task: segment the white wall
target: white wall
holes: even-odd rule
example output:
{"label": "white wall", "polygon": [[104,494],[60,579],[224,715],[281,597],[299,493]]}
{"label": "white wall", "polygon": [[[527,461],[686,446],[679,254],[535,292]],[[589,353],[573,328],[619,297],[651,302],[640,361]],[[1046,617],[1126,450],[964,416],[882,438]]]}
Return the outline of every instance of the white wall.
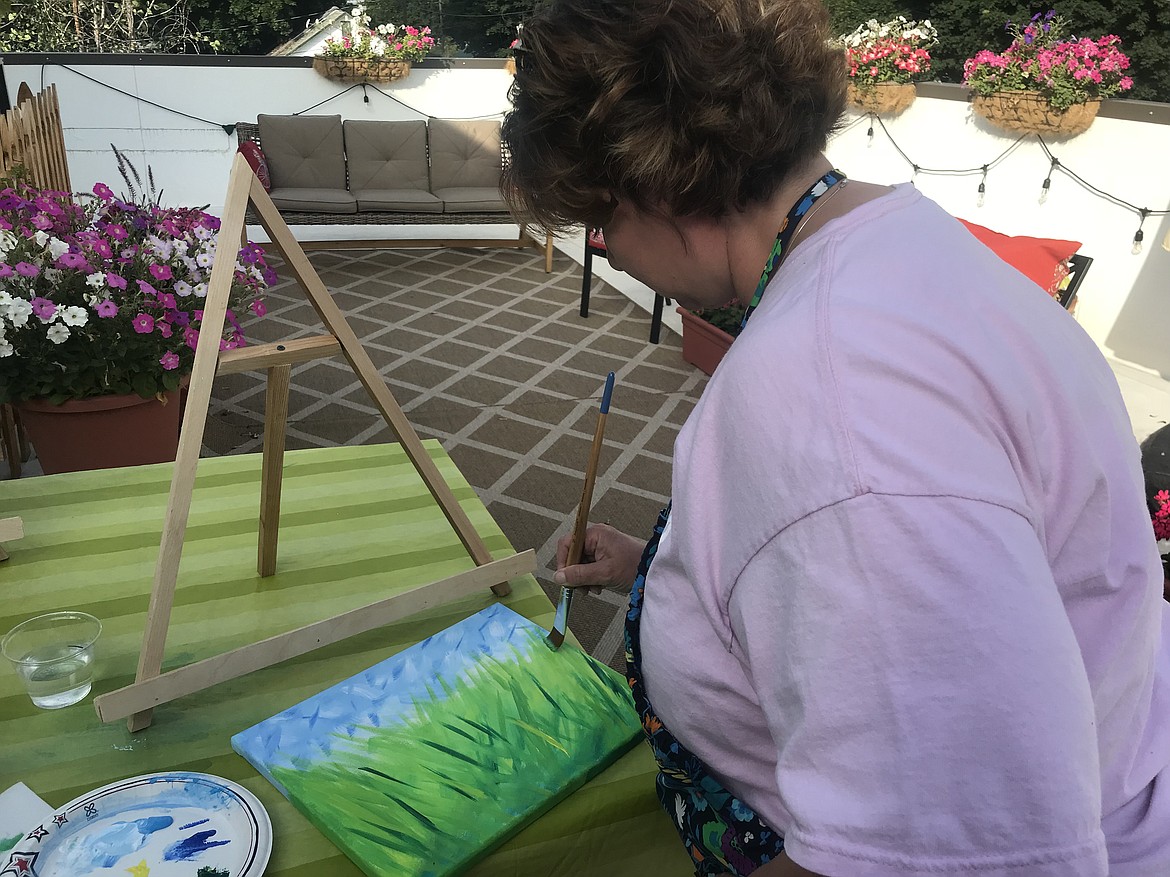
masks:
{"label": "white wall", "polygon": [[[1082,288],[1076,317],[1109,355],[1170,377],[1170,254],[1158,245],[1170,230],[1168,218],[1147,219],[1143,252],[1132,256],[1129,247],[1138,221],[1133,213],[1093,195],[1059,171],[1054,177],[1046,205],[1037,201],[1050,164],[1032,137],[989,172],[984,207],[975,206],[979,177],[916,176],[915,185],[954,214],[1006,233],[1079,240],[1095,261]],[[10,101],[22,79],[35,90],[49,82],[57,83],[74,188],[87,190],[97,181],[120,184],[108,144],[114,143],[142,167],[149,163],[168,203],[221,206],[237,138],[218,127],[187,119],[102,87],[60,66],[4,64]],[[217,123],[255,120],[257,113],[296,113],[347,88],[306,68],[100,65],[70,67],[139,97]],[[1087,134],[1050,144],[1055,155],[1089,182],[1132,203],[1152,209],[1170,209],[1170,126],[1099,117]],[[511,78],[502,68],[416,69],[406,80],[379,87],[408,106],[400,105],[369,88],[367,104],[359,87],[311,112],[374,119],[487,116],[506,112]],[[992,160],[1013,141],[972,116],[966,102],[921,96],[901,117],[885,121],[892,137],[922,167],[951,168],[979,166]],[[910,180],[913,172],[878,126],[871,144],[864,119],[832,140],[829,158],[852,177],[886,184]],[[426,227],[374,227],[366,232],[383,237],[425,235]],[[294,228],[299,236],[327,237],[335,232],[328,227]],[[629,282],[631,294],[643,305],[652,300],[643,286]],[[579,243],[566,241],[562,249],[580,260]],[[515,233],[501,226],[501,238]],[[598,273],[610,280],[602,264]]]}

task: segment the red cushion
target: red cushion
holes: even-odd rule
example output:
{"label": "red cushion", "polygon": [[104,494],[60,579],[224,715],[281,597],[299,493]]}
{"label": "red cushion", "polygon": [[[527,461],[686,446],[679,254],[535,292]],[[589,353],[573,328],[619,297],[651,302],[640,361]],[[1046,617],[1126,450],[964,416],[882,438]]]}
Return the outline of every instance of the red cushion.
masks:
{"label": "red cushion", "polygon": [[1078,251],[1082,244],[1072,241],[1005,235],[967,221],[960,219],[964,226],[978,239],[1004,260],[1036,283],[1043,289],[1050,292],[1059,284],[1062,278],[1061,269],[1067,259]]}
{"label": "red cushion", "polygon": [[602,230],[599,228],[587,230],[587,245],[593,248],[602,250],[606,249]]}
{"label": "red cushion", "polygon": [[245,141],[239,145],[238,152],[243,155],[262,185],[266,192],[270,192],[272,188],[268,165],[264,154],[259,145],[253,141]]}

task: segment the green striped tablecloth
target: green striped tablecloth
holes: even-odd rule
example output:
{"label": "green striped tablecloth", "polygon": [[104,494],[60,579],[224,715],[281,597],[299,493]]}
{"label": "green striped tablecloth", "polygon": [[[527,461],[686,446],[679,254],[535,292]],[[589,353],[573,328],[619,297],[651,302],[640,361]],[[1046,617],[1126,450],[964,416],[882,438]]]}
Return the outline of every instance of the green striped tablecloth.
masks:
{"label": "green striped tablecloth", "polygon": [[[265,580],[256,575],[260,456],[244,455],[201,460],[163,668],[167,670],[361,605],[471,567],[472,562],[398,445],[295,450],[286,456],[278,574]],[[361,873],[244,760],[230,749],[230,736],[481,609],[494,597],[485,592],[159,707],[150,728],[130,735],[123,722],[101,724],[89,700],[61,711],[35,709],[9,667],[0,668],[0,790],[21,780],[54,807],[108,782],[149,772],[178,769],[206,772],[238,781],[262,799],[273,821],[274,851],[266,874],[270,877],[357,877]],[[22,516],[26,537],[6,546],[12,558],[0,565],[0,632],[35,614],[65,608],[84,610],[102,619],[95,695],[133,681],[171,474],[170,464],[0,482],[0,517]],[[639,745],[596,779],[510,840],[470,872],[475,875],[594,875],[691,874],[686,855],[653,793],[653,763],[646,747]],[[512,553],[506,539],[437,441],[426,447],[495,557]],[[533,577],[515,580],[505,604],[547,628],[553,608]]]}

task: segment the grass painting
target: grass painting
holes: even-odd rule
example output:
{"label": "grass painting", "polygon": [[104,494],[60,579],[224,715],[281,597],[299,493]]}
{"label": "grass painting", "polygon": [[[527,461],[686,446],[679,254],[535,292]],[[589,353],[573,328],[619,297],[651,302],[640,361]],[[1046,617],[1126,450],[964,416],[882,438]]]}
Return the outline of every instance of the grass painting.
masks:
{"label": "grass painting", "polygon": [[368,875],[434,877],[458,873],[609,764],[641,733],[624,678],[568,644],[556,651],[547,645],[544,630],[500,604],[496,604],[403,652],[233,737],[232,744]]}

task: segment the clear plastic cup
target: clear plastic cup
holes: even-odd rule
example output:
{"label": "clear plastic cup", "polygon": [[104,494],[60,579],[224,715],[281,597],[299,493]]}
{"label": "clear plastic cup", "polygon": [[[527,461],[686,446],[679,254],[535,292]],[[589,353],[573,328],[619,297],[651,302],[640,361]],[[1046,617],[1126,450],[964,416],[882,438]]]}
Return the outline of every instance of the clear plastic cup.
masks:
{"label": "clear plastic cup", "polygon": [[26,620],[9,631],[0,642],[0,651],[11,663],[35,706],[46,709],[62,708],[79,702],[90,693],[93,679],[94,645],[102,629],[101,622],[93,616],[80,611],[60,611],[42,615]]}

